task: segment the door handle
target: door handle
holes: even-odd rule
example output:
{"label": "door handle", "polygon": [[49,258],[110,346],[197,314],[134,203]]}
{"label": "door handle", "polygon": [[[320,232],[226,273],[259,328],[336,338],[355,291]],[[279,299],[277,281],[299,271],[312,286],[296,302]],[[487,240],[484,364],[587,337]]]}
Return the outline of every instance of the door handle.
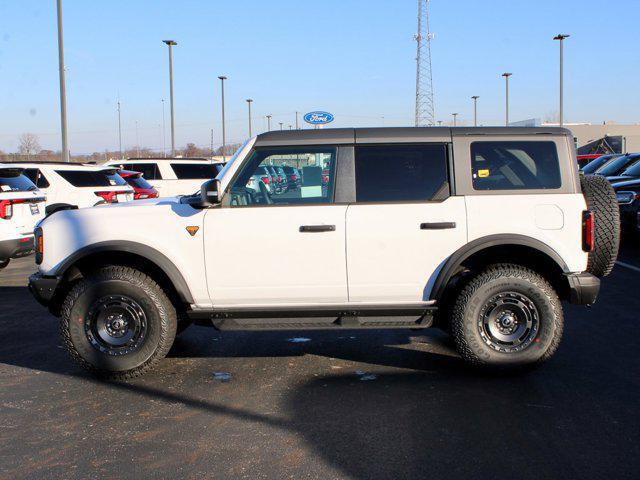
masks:
{"label": "door handle", "polygon": [[299,231],[302,232],[324,232],[335,231],[336,229],[335,225],[303,225],[299,227]]}
{"label": "door handle", "polygon": [[456,228],[456,222],[428,222],[420,224],[420,230],[434,230],[451,229]]}

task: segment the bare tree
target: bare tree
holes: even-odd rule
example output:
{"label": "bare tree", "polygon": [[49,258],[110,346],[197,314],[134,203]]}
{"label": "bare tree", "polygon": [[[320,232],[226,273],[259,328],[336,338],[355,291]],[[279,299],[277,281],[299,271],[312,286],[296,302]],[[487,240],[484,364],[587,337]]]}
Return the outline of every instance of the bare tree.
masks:
{"label": "bare tree", "polygon": [[32,154],[33,155],[37,154],[41,149],[38,138],[36,135],[29,133],[25,133],[20,136],[19,141],[19,150],[20,155],[24,155],[30,159]]}

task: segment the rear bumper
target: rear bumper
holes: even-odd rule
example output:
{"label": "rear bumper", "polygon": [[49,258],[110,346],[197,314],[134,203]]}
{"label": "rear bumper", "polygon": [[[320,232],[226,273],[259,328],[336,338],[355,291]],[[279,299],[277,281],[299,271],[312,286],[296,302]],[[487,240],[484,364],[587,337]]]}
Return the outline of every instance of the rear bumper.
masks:
{"label": "rear bumper", "polygon": [[596,302],[600,287],[600,279],[589,273],[583,272],[584,273],[571,274],[567,274],[570,290],[570,302],[574,304],[585,305],[590,305]]}
{"label": "rear bumper", "polygon": [[0,262],[7,259],[21,257],[34,252],[34,237],[32,235],[26,237],[0,241]]}
{"label": "rear bumper", "polygon": [[38,302],[45,306],[48,306],[60,282],[60,278],[53,276],[44,276],[40,273],[34,273],[29,278],[29,290]]}

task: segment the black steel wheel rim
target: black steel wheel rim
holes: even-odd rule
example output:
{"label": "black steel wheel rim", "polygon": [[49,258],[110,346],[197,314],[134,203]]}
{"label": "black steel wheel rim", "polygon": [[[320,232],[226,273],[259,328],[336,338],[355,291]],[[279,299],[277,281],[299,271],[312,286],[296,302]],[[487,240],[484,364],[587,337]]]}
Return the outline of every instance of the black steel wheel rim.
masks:
{"label": "black steel wheel rim", "polygon": [[120,295],[109,295],[98,299],[93,302],[86,316],[84,325],[86,337],[94,348],[104,353],[115,356],[128,354],[138,350],[143,343],[147,335],[148,324],[145,312],[137,302],[128,296]]}
{"label": "black steel wheel rim", "polygon": [[493,296],[484,304],[478,319],[478,330],[484,342],[491,348],[499,352],[510,353],[521,351],[527,348],[535,340],[539,329],[539,314],[536,306],[527,296],[517,292],[503,292]]}

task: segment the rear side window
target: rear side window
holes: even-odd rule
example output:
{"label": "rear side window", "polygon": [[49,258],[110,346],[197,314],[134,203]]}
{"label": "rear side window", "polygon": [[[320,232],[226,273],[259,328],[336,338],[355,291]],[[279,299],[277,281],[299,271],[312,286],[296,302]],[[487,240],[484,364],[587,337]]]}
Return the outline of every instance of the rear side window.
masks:
{"label": "rear side window", "polygon": [[160,172],[156,163],[126,163],[122,165],[125,170],[129,170],[142,173],[144,177],[148,180],[161,180],[162,178]]}
{"label": "rear side window", "polygon": [[37,188],[30,179],[20,173],[20,170],[0,170],[0,193],[7,192],[19,192],[35,190]]}
{"label": "rear side window", "polygon": [[86,187],[109,186],[120,186],[127,185],[127,182],[117,174],[109,170],[105,171],[94,171],[72,170],[55,170],[59,175],[75,187]]}
{"label": "rear side window", "polygon": [[389,145],[359,146],[355,148],[356,198],[357,202],[384,202],[441,200],[449,196],[449,189],[447,167],[447,148],[445,144],[422,144],[420,145]]}
{"label": "rear side window", "polygon": [[187,163],[172,163],[171,166],[175,173],[178,179],[212,179],[216,177],[219,172],[219,168],[215,165],[206,163],[195,163],[191,164]]}
{"label": "rear side window", "polygon": [[24,174],[26,176],[39,188],[47,188],[51,185],[49,183],[43,174],[39,169],[25,169]]}
{"label": "rear side window", "polygon": [[561,187],[561,176],[556,144],[549,141],[482,141],[471,143],[472,179],[474,190],[516,190],[557,189]]}

